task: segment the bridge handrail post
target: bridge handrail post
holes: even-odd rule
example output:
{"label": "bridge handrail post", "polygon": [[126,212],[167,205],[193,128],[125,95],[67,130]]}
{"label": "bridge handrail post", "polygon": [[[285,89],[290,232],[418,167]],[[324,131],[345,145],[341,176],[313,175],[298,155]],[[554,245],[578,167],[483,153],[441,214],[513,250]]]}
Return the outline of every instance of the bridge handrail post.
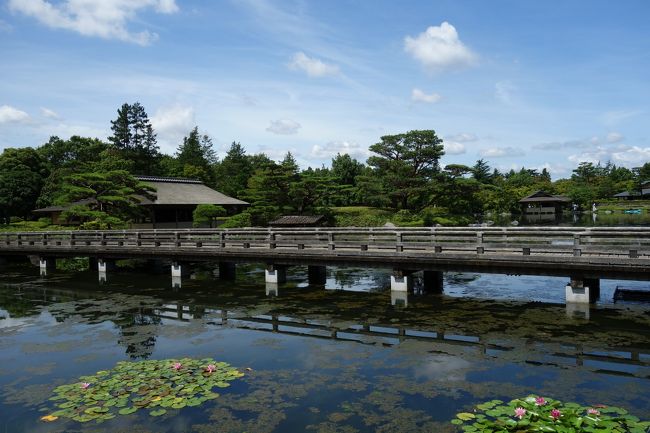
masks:
{"label": "bridge handrail post", "polygon": [[41,244],[45,246],[48,245],[48,234],[46,232],[42,232],[44,233],[41,233]]}
{"label": "bridge handrail post", "polygon": [[581,254],[581,234],[579,233],[574,233],[573,236],[573,255],[577,257],[582,255]]}
{"label": "bridge handrail post", "polygon": [[483,232],[478,232],[476,233],[477,239],[477,246],[476,248],[477,254],[484,254],[483,237]]}
{"label": "bridge handrail post", "polygon": [[181,247],[181,236],[180,232],[174,232],[174,243],[175,247]]}
{"label": "bridge handrail post", "polygon": [[276,247],[276,233],[274,232],[270,232],[269,235],[269,249],[275,249]]}
{"label": "bridge handrail post", "polygon": [[69,240],[70,246],[74,246],[76,243],[75,239],[76,237],[75,233],[71,232],[70,233],[70,242]]}
{"label": "bridge handrail post", "polygon": [[332,231],[328,231],[327,233],[328,237],[328,250],[332,251],[336,249],[335,240],[335,236],[333,232]]}
{"label": "bridge handrail post", "polygon": [[226,233],[227,232],[223,231],[219,234],[220,240],[220,244],[219,242],[220,248],[225,248],[226,246]]}
{"label": "bridge handrail post", "polygon": [[395,248],[396,252],[403,252],[404,248],[403,241],[403,234],[401,231],[397,231],[396,234],[396,244]]}

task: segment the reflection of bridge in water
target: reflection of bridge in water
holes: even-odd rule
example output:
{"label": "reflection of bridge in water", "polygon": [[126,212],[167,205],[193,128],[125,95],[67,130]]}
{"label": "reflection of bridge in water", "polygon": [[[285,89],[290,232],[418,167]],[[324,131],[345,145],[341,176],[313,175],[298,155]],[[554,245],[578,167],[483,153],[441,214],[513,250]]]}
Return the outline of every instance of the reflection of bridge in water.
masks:
{"label": "reflection of bridge in water", "polygon": [[544,342],[527,340],[522,354],[517,353],[518,349],[515,345],[490,343],[479,336],[464,335],[448,333],[441,329],[435,331],[405,328],[401,326],[369,324],[356,324],[342,327],[324,323],[320,320],[304,319],[276,314],[246,316],[223,309],[206,308],[180,304],[166,304],[156,310],[154,314],[163,319],[188,322],[199,319],[209,319],[205,322],[210,325],[252,330],[287,335],[391,347],[396,346],[408,341],[422,342],[432,346],[425,351],[431,353],[448,353],[450,347],[458,347],[471,350],[473,355],[494,358],[501,358],[515,362],[522,362],[533,365],[559,367],[580,367],[597,373],[618,375],[650,379],[650,350],[632,348],[618,349],[614,351],[585,349],[581,344],[562,344],[559,351],[550,347],[546,348]]}

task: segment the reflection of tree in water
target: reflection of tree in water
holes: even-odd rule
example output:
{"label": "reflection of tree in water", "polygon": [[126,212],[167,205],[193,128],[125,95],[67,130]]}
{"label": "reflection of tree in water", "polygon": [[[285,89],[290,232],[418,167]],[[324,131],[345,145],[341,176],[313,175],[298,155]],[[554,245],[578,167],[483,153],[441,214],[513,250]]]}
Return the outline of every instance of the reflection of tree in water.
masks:
{"label": "reflection of tree in water", "polygon": [[124,312],[119,319],[113,321],[120,332],[118,343],[126,348],[125,352],[132,359],[147,359],[151,356],[156,343],[157,331],[162,322],[161,318],[156,315],[153,309],[140,309],[136,312]]}
{"label": "reflection of tree in water", "polygon": [[388,285],[389,275],[385,272],[372,269],[362,268],[348,268],[334,267],[332,273],[337,287],[346,288],[350,288],[358,285],[363,282],[367,283],[371,281],[370,287],[370,291],[374,291],[381,290]]}
{"label": "reflection of tree in water", "polygon": [[10,317],[15,318],[22,318],[39,314],[38,302],[32,299],[24,292],[18,288],[10,286],[2,286],[0,289],[0,309],[6,310]]}

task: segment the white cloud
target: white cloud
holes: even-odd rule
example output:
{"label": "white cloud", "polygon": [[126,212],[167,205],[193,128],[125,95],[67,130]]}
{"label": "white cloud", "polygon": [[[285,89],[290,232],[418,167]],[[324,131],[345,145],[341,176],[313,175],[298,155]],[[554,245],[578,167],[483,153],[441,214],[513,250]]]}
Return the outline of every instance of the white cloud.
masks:
{"label": "white cloud", "polygon": [[465,145],[463,143],[454,141],[444,141],[443,144],[444,150],[446,155],[455,155],[464,154],[466,151]]}
{"label": "white cloud", "polygon": [[288,67],[293,70],[301,70],[307,73],[311,77],[320,77],[338,75],[340,71],[338,66],[325,63],[319,59],[309,57],[309,56],[302,52],[295,53],[291,62]]}
{"label": "white cloud", "polygon": [[157,12],[168,14],[176,12],[178,8],[174,0],[105,0],[99,1],[77,0],[66,0],[62,2],[55,3],[44,0],[9,0],[8,4],[11,11],[22,13],[36,19],[50,28],[71,30],[85,36],[99,37],[105,39],[114,39],[143,45],[147,45],[156,40],[159,35],[148,31],[132,32],[127,27],[128,22],[136,20],[137,12],[143,9],[152,8]]}
{"label": "white cloud", "polygon": [[441,99],[441,95],[434,93],[428,94],[424,92],[418,88],[413,88],[411,95],[411,99],[416,102],[435,103]]}
{"label": "white cloud", "polygon": [[2,105],[0,108],[0,124],[5,123],[16,123],[25,122],[30,120],[30,116],[25,112],[21,110],[15,108],[8,105]]}
{"label": "white cloud", "polygon": [[620,133],[616,132],[611,132],[607,134],[606,139],[607,143],[616,143],[620,142],[624,140],[624,136]]}
{"label": "white cloud", "polygon": [[447,22],[443,22],[440,26],[431,26],[424,32],[415,37],[407,36],[404,41],[404,48],[406,52],[410,54],[430,71],[440,71],[453,68],[471,66],[476,62],[476,55],[460,41],[455,27]]}
{"label": "white cloud", "polygon": [[157,134],[158,142],[163,152],[169,154],[174,153],[184,137],[196,126],[194,108],[189,106],[174,105],[174,106],[163,107],[157,110],[154,116],[150,118],[153,128]]}
{"label": "white cloud", "polygon": [[61,118],[56,112],[50,109],[43,107],[40,108],[40,109],[42,116],[47,117],[45,118],[53,119],[57,120]]}
{"label": "white cloud", "polygon": [[311,152],[311,156],[322,159],[335,157],[338,154],[348,154],[354,158],[365,160],[370,154],[369,150],[365,147],[355,142],[343,141],[332,141],[322,145],[313,145]]}
{"label": "white cloud", "polygon": [[493,148],[483,149],[478,153],[483,157],[496,158],[503,157],[507,157],[522,156],[526,154],[522,150],[511,147],[495,147]]}
{"label": "white cloud", "polygon": [[611,154],[603,147],[598,145],[595,149],[583,152],[579,154],[574,154],[569,156],[568,159],[570,161],[577,164],[581,162],[586,162],[597,163],[601,161],[606,161],[611,159]]}
{"label": "white cloud", "polygon": [[602,119],[603,123],[609,127],[614,127],[630,119],[639,115],[643,114],[644,112],[640,110],[615,110],[606,112],[602,115]]}
{"label": "white cloud", "polygon": [[516,88],[511,82],[506,80],[507,81],[500,81],[495,84],[495,98],[501,102],[509,105],[513,103],[513,95],[516,90]]}
{"label": "white cloud", "polygon": [[478,140],[478,138],[475,134],[469,133],[460,133],[454,135],[445,137],[445,140],[454,141],[461,143],[469,142],[473,142]]}
{"label": "white cloud", "polygon": [[612,152],[611,156],[612,161],[623,165],[634,166],[638,166],[650,161],[650,147],[643,148],[636,146],[629,146],[631,147],[624,146],[618,151]]}
{"label": "white cloud", "polygon": [[265,130],[274,134],[283,135],[289,135],[296,134],[301,127],[300,123],[292,120],[286,119],[281,119],[279,120],[271,121],[269,126]]}

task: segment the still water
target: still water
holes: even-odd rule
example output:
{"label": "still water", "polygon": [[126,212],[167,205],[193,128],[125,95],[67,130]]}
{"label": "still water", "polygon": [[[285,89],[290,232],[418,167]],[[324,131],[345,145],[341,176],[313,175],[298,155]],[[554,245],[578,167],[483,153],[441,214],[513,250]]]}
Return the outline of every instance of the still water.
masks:
{"label": "still water", "polygon": [[[455,414],[485,400],[537,394],[585,404],[612,404],[622,406],[641,418],[650,418],[650,309],[648,304],[612,303],[612,293],[616,286],[647,288],[648,283],[602,281],[600,304],[585,311],[568,311],[563,302],[565,279],[452,273],[445,274],[445,295],[410,294],[405,305],[392,305],[387,271],[330,267],[326,286],[308,286],[306,268],[290,268],[288,283],[280,286],[276,296],[268,296],[261,267],[239,266],[236,281],[219,280],[210,265],[197,265],[191,278],[184,279],[180,289],[172,289],[169,275],[130,269],[109,273],[107,282],[99,284],[96,272],[57,272],[41,279],[36,268],[16,263],[2,269],[0,288],[0,432],[455,432],[449,421]],[[118,361],[185,357],[213,358],[238,368],[246,375],[220,391],[221,396],[200,406],[168,411],[165,415],[151,418],[145,410],[97,424],[60,419],[47,424],[38,419],[52,409],[51,394],[55,386],[79,382],[78,377],[113,368]]]}

